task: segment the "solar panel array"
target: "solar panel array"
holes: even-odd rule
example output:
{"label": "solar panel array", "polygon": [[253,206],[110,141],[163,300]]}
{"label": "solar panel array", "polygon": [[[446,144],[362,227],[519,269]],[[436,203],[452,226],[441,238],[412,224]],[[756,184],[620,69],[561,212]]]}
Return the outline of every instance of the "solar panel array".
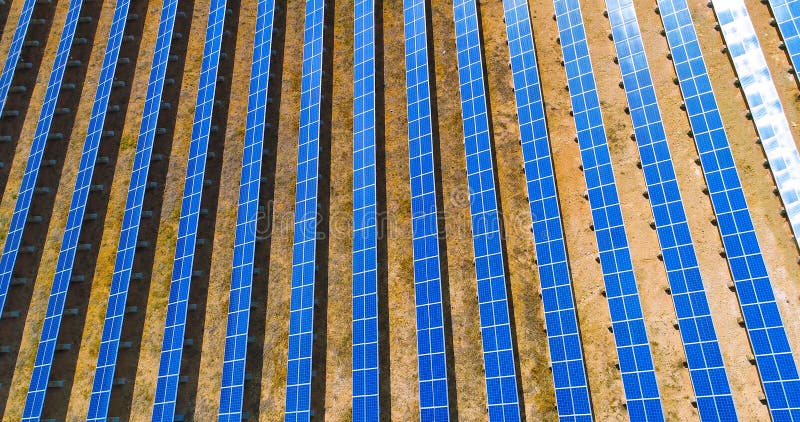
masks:
{"label": "solar panel array", "polygon": [[70,0],[69,7],[60,38],[53,66],[46,90],[39,118],[31,145],[25,169],[4,246],[2,256],[0,260],[0,312],[2,312],[8,291],[27,220],[43,156],[60,91],[82,4],[82,0]]}
{"label": "solar panel array", "polygon": [[413,245],[418,372],[421,419],[427,421],[446,421],[450,420],[447,365],[442,297],[437,200],[432,123],[430,72],[428,57],[426,7],[425,0],[404,0],[405,51],[409,146],[412,232]]}
{"label": "solar panel array", "polygon": [[490,420],[521,420],[516,376],[515,352],[512,337],[499,216],[494,176],[493,155],[486,95],[476,0],[454,0],[453,4],[464,136],[474,252],[485,376]]}
{"label": "solar panel array", "polygon": [[661,245],[663,261],[666,269],[699,413],[703,420],[736,420],[737,416],[730,387],[699,266],[672,160],[647,58],[644,49],[641,32],[632,0],[606,0],[608,15],[611,26],[641,162],[654,217],[655,228]]}
{"label": "solar panel array", "polygon": [[233,261],[228,312],[218,421],[240,422],[242,418],[246,359],[254,265],[262,158],[264,153],[270,62],[275,5],[274,0],[259,0],[256,23],[245,134],[233,255]]}
{"label": "solar panel array", "polygon": [[693,133],[712,203],[749,337],[770,411],[774,420],[800,419],[800,380],[763,257],[754,229],[753,224],[712,87],[686,0],[660,0],[658,4]]}
{"label": "solar panel array", "polygon": [[784,204],[787,217],[792,227],[796,241],[800,247],[800,156],[793,138],[776,89],[745,6],[741,0],[718,1],[713,2],[722,33],[727,44],[727,48],[737,73],[754,122],[769,163],[777,187]]}
{"label": "solar panel array", "polygon": [[520,134],[520,140],[535,243],[538,270],[544,308],[545,321],[559,418],[579,422],[592,421],[590,399],[569,267],[550,148],[538,69],[528,5],[527,0],[504,0],[504,8]]}
{"label": "solar panel array", "polygon": [[664,419],[648,337],[646,331],[618,195],[586,38],[585,30],[578,0],[554,0],[557,21],[581,155],[600,259],[618,355],[628,412],[632,420],[653,421]]}
{"label": "solar panel array", "polygon": [[315,273],[316,269],[317,209],[319,170],[319,151],[321,116],[321,97],[325,0],[306,0],[304,35],[304,46],[301,87],[301,102],[294,223],[294,240],[289,328],[285,422],[307,421],[311,416],[311,393]]}
{"label": "solar panel array", "polygon": [[132,270],[133,266],[145,192],[162,95],[177,8],[178,0],[166,0],[163,4],[144,106],[133,164],[133,168],[129,186],[111,283],[90,399],[87,421],[103,422],[107,419],[112,387]]}
{"label": "solar panel array", "polygon": [[226,0],[213,0],[210,4],[198,89],[181,210],[164,332],[152,417],[153,421],[172,422],[174,417],[184,339],[193,262],[195,249],[211,122],[226,9]]}
{"label": "solar panel array", "polygon": [[353,349],[352,353],[353,395],[352,417],[354,421],[374,421],[380,418],[379,393],[378,296],[377,250],[378,226],[376,172],[375,89],[376,85],[375,40],[375,0],[357,0],[354,4],[354,111],[353,180],[353,254],[352,262],[353,280]]}
{"label": "solar panel array", "polygon": [[784,46],[788,53],[795,76],[800,82],[800,77],[797,73],[800,68],[800,0],[768,0],[777,25],[783,40]]}
{"label": "solar panel array", "polygon": [[116,3],[90,119],[77,174],[77,178],[71,202],[47,307],[25,405],[24,418],[39,420],[41,416],[60,328],[81,231],[91,186],[92,177],[97,157],[120,49],[126,24],[130,0],[121,0]]}
{"label": "solar panel array", "polygon": [[25,0],[21,10],[20,14],[10,47],[5,60],[2,72],[0,75],[0,115],[2,115],[7,97],[24,43],[33,12],[37,0]]}

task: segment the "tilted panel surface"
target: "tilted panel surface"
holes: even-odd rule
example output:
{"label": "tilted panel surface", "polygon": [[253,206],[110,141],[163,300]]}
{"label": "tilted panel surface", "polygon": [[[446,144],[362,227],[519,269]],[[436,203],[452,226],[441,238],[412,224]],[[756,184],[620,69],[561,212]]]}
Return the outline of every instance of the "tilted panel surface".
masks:
{"label": "tilted panel surface", "polygon": [[243,404],[249,323],[255,252],[262,159],[264,152],[264,141],[266,126],[266,112],[268,101],[269,73],[275,5],[274,0],[259,0],[254,42],[247,115],[243,150],[242,163],[230,290],[218,421],[240,422],[243,417]]}
{"label": "tilted panel surface", "polygon": [[313,341],[314,295],[316,276],[316,251],[318,212],[319,150],[321,118],[323,46],[325,0],[306,0],[301,91],[301,104],[298,143],[297,176],[296,182],[291,293],[285,418],[287,422],[303,421],[311,419],[311,395]]}
{"label": "tilted panel surface", "polygon": [[781,103],[756,35],[745,6],[741,0],[713,1],[715,12],[730,55],[750,110],[750,114],[758,132],[762,146],[769,162],[769,167],[783,202],[787,217],[794,233],[795,240],[800,248],[800,157]]}
{"label": "tilted panel surface", "polygon": [[22,49],[24,45],[24,41],[26,36],[37,0],[25,0],[17,24],[8,53],[5,60],[2,72],[0,75],[0,116],[2,114],[9,91]]}
{"label": "tilted panel surface", "polygon": [[800,77],[797,73],[800,68],[800,0],[768,0],[785,47],[788,53],[795,76],[800,82]]}
{"label": "tilted panel surface", "polygon": [[90,399],[87,421],[96,422],[104,422],[107,418],[123,323],[129,286],[131,277],[146,188],[163,89],[177,8],[178,0],[166,0],[162,7],[159,26],[140,127],[120,233],[99,350]]}
{"label": "tilted panel surface", "polygon": [[606,0],[613,38],[617,53],[644,176],[672,296],[696,401],[701,418],[705,421],[723,421],[736,420],[737,416],[731,391],[698,262],[672,160],[647,58],[644,49],[641,32],[632,0]]}
{"label": "tilted panel surface", "polygon": [[174,418],[188,308],[189,293],[197,233],[209,138],[226,8],[226,0],[212,0],[209,6],[209,10],[194,118],[185,181],[170,288],[152,417],[153,421],[172,422]]}
{"label": "tilted panel surface", "polygon": [[774,420],[800,420],[800,380],[763,257],[754,229],[752,220],[715,97],[686,0],[660,0],[658,4],[683,97],[720,232],[750,341],[769,407]]}
{"label": "tilted panel surface", "polygon": [[629,416],[632,420],[651,421],[662,421],[664,417],[649,343],[644,321],[614,174],[591,63],[583,20],[578,0],[554,0],[561,44],[576,127],[594,228],[609,307]]}
{"label": "tilted panel surface", "polygon": [[77,178],[68,214],[46,312],[39,341],[34,367],[26,399],[24,418],[37,419],[41,417],[64,309],[91,186],[92,178],[99,148],[120,49],[128,16],[130,0],[119,0],[116,4],[104,56],[100,75],[77,174]]}
{"label": "tilted panel surface", "polygon": [[427,13],[425,0],[404,0],[404,29],[408,122],[409,164],[414,271],[418,374],[421,419],[427,421],[449,421],[449,393],[441,278],[441,271],[435,167],[430,77],[428,54]]}
{"label": "tilted panel surface", "polygon": [[557,410],[561,421],[587,422],[592,420],[591,405],[570,273],[550,146],[528,5],[527,0],[504,0],[505,17],[510,55],[527,190],[529,201],[539,277],[541,288],[551,365],[555,389]]}
{"label": "tilted panel surface", "polygon": [[509,310],[506,278],[495,181],[491,135],[489,131],[489,121],[476,0],[453,0],[453,6],[464,137],[474,253],[485,378],[488,402],[489,419],[493,421],[515,421],[521,419],[517,384],[515,356]]}
{"label": "tilted panel surface", "polygon": [[352,299],[353,319],[352,324],[353,344],[352,348],[353,400],[352,416],[354,421],[367,421],[378,420],[380,415],[379,399],[378,302],[378,284],[377,259],[378,225],[376,178],[376,138],[375,89],[376,85],[375,38],[375,0],[357,0],[354,5],[354,103],[353,188],[353,218]]}

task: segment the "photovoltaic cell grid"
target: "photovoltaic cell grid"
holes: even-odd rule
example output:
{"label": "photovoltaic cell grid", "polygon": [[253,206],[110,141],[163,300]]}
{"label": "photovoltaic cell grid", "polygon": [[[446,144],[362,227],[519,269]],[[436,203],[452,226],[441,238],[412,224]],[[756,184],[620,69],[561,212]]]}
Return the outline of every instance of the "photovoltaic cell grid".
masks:
{"label": "photovoltaic cell grid", "polygon": [[526,180],[541,287],[551,364],[554,379],[557,409],[561,421],[587,422],[592,420],[591,405],[572,289],[549,141],[528,4],[526,0],[504,0],[505,17],[513,78]]}
{"label": "photovoltaic cell grid", "polygon": [[186,322],[191,279],[209,138],[226,8],[226,0],[213,0],[210,4],[198,89],[181,210],[169,296],[152,417],[153,421],[173,422],[174,417]]}
{"label": "photovoltaic cell grid", "polygon": [[714,210],[744,318],[746,327],[773,420],[780,421],[800,420],[800,380],[759,245],[715,97],[686,0],[660,0],[658,4],[693,133]]}
{"label": "photovoltaic cell grid", "polygon": [[9,50],[7,54],[3,69],[0,75],[0,116],[4,110],[4,107],[14,74],[23,46],[24,42],[36,2],[36,0],[26,0],[23,4]]}
{"label": "photovoltaic cell grid", "polygon": [[737,419],[736,410],[708,302],[671,157],[636,14],[632,0],[606,0],[608,12],[629,108],[654,217],[655,225],[670,286],[700,417],[705,421],[728,421]]}
{"label": "photovoltaic cell grid", "polygon": [[93,173],[99,148],[118,58],[130,4],[129,0],[120,0],[116,4],[99,79],[80,162],[66,225],[58,258],[53,282],[37,351],[35,362],[24,409],[24,419],[38,420],[41,416],[54,355],[79,240],[90,190]]}
{"label": "photovoltaic cell grid", "polygon": [[420,407],[420,414],[423,421],[449,421],[448,376],[442,299],[438,220],[433,144],[430,83],[430,73],[428,55],[425,0],[404,0],[404,22],[405,40],[410,182],[415,294],[415,299]]}
{"label": "photovoltaic cell grid", "polygon": [[105,422],[107,418],[113,380],[132,270],[146,186],[167,66],[177,8],[178,0],[168,0],[163,3],[151,70],[147,89],[131,176],[111,283],[89,406],[87,421],[94,422]]}
{"label": "photovoltaic cell grid", "polygon": [[475,0],[454,0],[453,4],[465,148],[471,210],[472,230],[485,375],[488,401],[489,419],[495,421],[512,421],[521,420],[519,402],[504,263],[492,157],[492,148],[490,136],[478,20]]}
{"label": "photovoltaic cell grid", "polygon": [[741,0],[713,1],[715,11],[731,58],[738,76],[754,122],[770,165],[770,169],[781,197],[798,246],[800,246],[800,157],[780,101],[755,32],[744,4]]}
{"label": "photovoltaic cell grid", "polygon": [[267,106],[271,47],[275,7],[274,0],[259,0],[254,43],[243,154],[231,281],[218,420],[240,422],[243,416],[242,412],[244,391],[246,358],[254,264],[262,158],[264,154],[263,144],[266,127],[266,110]]}
{"label": "photovoltaic cell grid", "polygon": [[32,200],[35,187],[63,79],[64,74],[75,33],[82,4],[82,0],[71,0],[69,6],[59,42],[53,67],[48,82],[43,103],[30,149],[20,188],[0,261],[0,313],[4,306]]}
{"label": "photovoltaic cell grid", "polygon": [[800,0],[768,0],[787,51],[789,55],[796,78],[800,81],[800,77],[797,73],[800,68]]}
{"label": "photovoltaic cell grid", "polygon": [[378,420],[380,415],[379,400],[379,383],[377,261],[377,232],[376,173],[375,90],[376,83],[375,66],[375,0],[357,0],[354,5],[354,118],[353,173],[353,256],[352,261],[353,281],[353,343],[352,360],[353,382],[353,401],[352,416],[354,421],[369,421]]}
{"label": "photovoltaic cell grid", "polygon": [[587,187],[589,200],[609,307],[629,416],[634,421],[662,421],[664,417],[649,344],[644,321],[614,176],[591,63],[585,31],[578,0],[554,0],[561,44]]}
{"label": "photovoltaic cell grid", "polygon": [[285,422],[308,421],[311,416],[311,392],[313,337],[314,295],[316,263],[317,211],[319,168],[319,148],[321,117],[321,97],[325,0],[306,0],[303,63],[302,70],[300,124],[298,140],[298,151],[294,230],[294,242],[291,292]]}

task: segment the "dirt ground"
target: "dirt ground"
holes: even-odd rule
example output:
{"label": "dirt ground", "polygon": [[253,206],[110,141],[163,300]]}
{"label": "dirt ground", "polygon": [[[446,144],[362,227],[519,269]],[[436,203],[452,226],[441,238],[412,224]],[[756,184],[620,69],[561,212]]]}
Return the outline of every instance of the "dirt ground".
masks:
{"label": "dirt ground", "polygon": [[[542,84],[594,414],[598,420],[624,420],[626,416],[613,339],[594,238],[575,135],[551,0],[529,0]],[[523,173],[502,2],[479,1],[500,203],[504,220],[507,271],[512,301],[526,420],[556,420],[556,412]],[[697,420],[679,332],[672,327],[675,318],[656,234],[649,226],[652,216],[638,159],[623,91],[618,86],[620,70],[612,61],[615,52],[602,2],[581,2],[605,123],[664,407],[668,420]],[[486,420],[486,408],[472,249],[451,2],[432,0],[433,52],[440,152],[444,224],[454,366],[455,405],[460,421]],[[704,181],[684,111],[679,108],[681,93],[673,82],[674,72],[653,0],[641,0],[636,7],[667,133],[715,324],[741,420],[767,420],[756,370],[748,361],[749,346],[735,293],[729,291],[730,277],[708,197],[703,194]],[[388,366],[391,421],[419,419],[413,287],[402,0],[383,2],[385,134],[386,209],[388,213],[385,269],[388,274]],[[327,295],[325,340],[324,377],[315,393],[324,395],[325,409],[316,415],[330,421],[350,421],[351,304],[352,112],[352,0],[339,0],[332,4],[332,79],[330,130],[331,173],[329,183],[329,213],[327,282],[317,286]],[[260,387],[259,421],[281,420],[285,397],[291,265],[304,12],[304,2],[285,2],[285,21],[282,72],[270,80],[280,89],[279,122],[269,134],[276,138],[273,216],[269,256],[256,256],[257,266],[270,263],[267,301],[252,310],[265,316],[261,378],[252,380]],[[800,320],[800,273],[789,225],[780,215],[781,200],[771,192],[774,186],[752,123],[743,117],[748,107],[733,83],[735,73],[725,53],[713,11],[702,2],[690,2],[700,40],[784,320]],[[240,10],[230,103],[207,302],[200,368],[193,420],[212,420],[218,407],[226,313],[256,4],[244,1]],[[148,420],[153,399],[182,191],[209,1],[196,0],[185,74],[182,83],[174,139],[161,208],[161,215],[130,420]],[[122,146],[117,162],[76,371],[67,416],[68,421],[85,418],[115,252],[135,148]],[[43,311],[50,285],[75,175],[73,165],[64,169],[22,343],[31,354],[20,356],[4,420],[17,420],[25,398]],[[784,52],[777,48],[780,37],[769,24],[770,8],[754,1],[747,3],[796,139],[800,139],[798,88]],[[136,139],[162,1],[150,0],[123,138]],[[8,192],[17,191],[52,59],[45,58],[0,208],[0,230],[5,233],[14,203]],[[75,127],[66,157],[67,163],[76,162],[86,128],[81,121]],[[93,49],[86,83],[95,84],[103,51]],[[96,39],[107,33],[114,2],[105,1]],[[786,324],[793,350],[800,350],[800,324]],[[61,28],[68,1],[60,0],[53,28]],[[80,111],[87,115],[94,88],[84,90]],[[8,21],[12,23],[23,0],[13,0]],[[7,51],[8,30],[0,38],[0,52]],[[49,42],[46,58],[54,54],[56,42]]]}

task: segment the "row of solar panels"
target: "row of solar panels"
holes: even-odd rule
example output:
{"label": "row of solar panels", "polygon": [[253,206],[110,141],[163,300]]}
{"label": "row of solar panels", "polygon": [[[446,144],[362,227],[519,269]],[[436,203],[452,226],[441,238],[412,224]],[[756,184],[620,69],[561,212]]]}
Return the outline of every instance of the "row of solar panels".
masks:
{"label": "row of solar panels", "polygon": [[[797,372],[755,236],[685,1],[661,1],[659,5],[667,35],[742,308],[772,415],[778,421],[799,413]],[[731,420],[736,416],[686,221],[631,1],[608,0],[608,9],[639,149],[700,412],[703,420]],[[555,0],[557,19],[594,223],[630,416],[638,420],[661,420],[663,415],[630,259],[579,6],[576,0]],[[531,210],[559,414],[579,420],[591,418],[583,359],[581,354],[526,1],[504,1]],[[502,257],[476,6],[472,0],[454,2],[466,150],[489,413],[491,420],[518,420],[518,391]],[[438,250],[425,2],[407,0],[405,7],[414,258],[417,309],[421,417],[426,420],[449,420],[448,392]],[[316,222],[324,14],[324,1],[308,0],[306,20],[301,116],[298,173],[286,420],[310,419]],[[261,0],[259,8],[236,237],[220,418],[228,420],[240,419],[258,196],[274,2]],[[226,2],[218,0],[211,5],[180,225],[153,420],[173,419],[199,208]],[[176,0],[164,6],[124,222],[93,393],[90,419],[105,419],[147,172],[174,20]],[[25,419],[36,420],[40,415],[84,209],[128,6],[124,0],[117,4],[81,165],[25,410]],[[376,226],[355,224],[353,265],[354,305],[354,418],[371,421],[378,413]],[[375,211],[374,4],[366,0],[356,5],[356,42],[354,161],[354,217],[367,224]],[[19,239],[30,204],[22,194],[33,188],[81,4],[76,0],[71,3],[24,180],[14,217],[22,220],[8,232]],[[739,2],[723,2],[718,14],[735,64],[738,51],[761,54],[757,44],[726,32],[728,21],[740,32],[747,13]],[[3,258],[10,277],[19,243],[7,242]],[[743,81],[764,70],[735,66]],[[773,90],[756,94],[776,98]],[[752,107],[757,104],[742,85]]]}

